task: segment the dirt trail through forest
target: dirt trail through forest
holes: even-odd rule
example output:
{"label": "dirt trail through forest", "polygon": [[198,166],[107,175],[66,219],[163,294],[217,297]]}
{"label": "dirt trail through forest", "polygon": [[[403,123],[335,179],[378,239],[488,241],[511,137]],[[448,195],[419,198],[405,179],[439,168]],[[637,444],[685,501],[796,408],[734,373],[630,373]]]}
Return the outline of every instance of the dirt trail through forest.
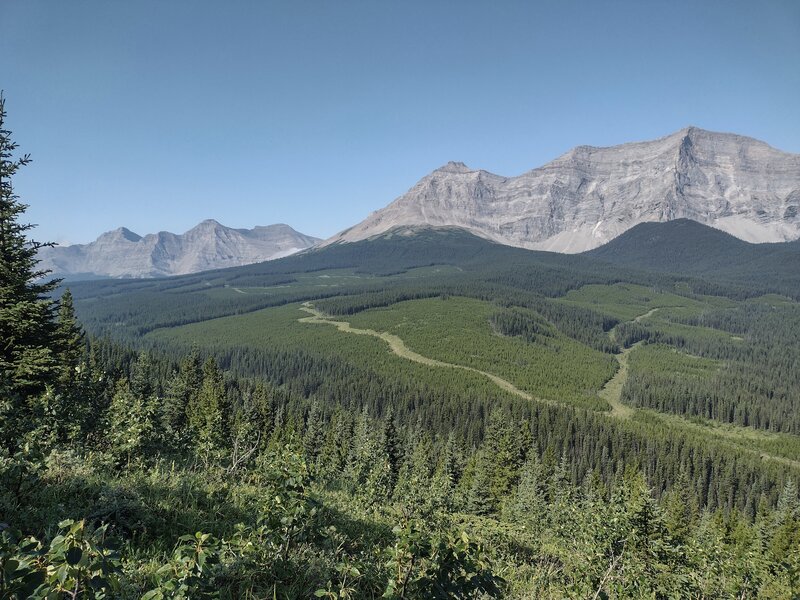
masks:
{"label": "dirt trail through forest", "polygon": [[542,402],[550,403],[549,401],[537,398],[515,386],[510,382],[496,375],[467,366],[444,362],[426,357],[415,352],[407,347],[401,338],[387,332],[380,332],[369,329],[360,329],[352,327],[349,322],[332,320],[313,307],[311,303],[307,302],[302,305],[301,310],[312,315],[298,320],[302,323],[327,324],[336,326],[339,331],[360,335],[368,335],[384,340],[389,346],[392,352],[401,357],[409,360],[430,366],[460,369],[479,374],[489,379],[502,389],[527,400],[536,400]]}
{"label": "dirt trail through forest", "polygon": [[[374,330],[354,328],[347,321],[338,321],[326,316],[309,302],[304,302],[300,309],[310,315],[297,320],[302,323],[334,325],[341,332],[359,335],[367,335],[378,338],[386,342],[393,353],[400,357],[432,367],[451,368],[469,371],[486,377],[502,389],[521,398],[556,405],[560,403],[536,397],[518,388],[508,381],[496,375],[470,367],[441,361],[423,356],[408,348],[400,337],[386,332],[379,332]],[[598,394],[600,398],[606,400],[611,407],[611,417],[623,419],[629,418],[638,410],[621,403],[621,393],[628,376],[628,359],[631,352],[643,342],[638,342],[617,356],[620,366],[616,374],[609,380]],[[754,453],[766,460],[773,460],[800,468],[800,462],[781,456],[768,453],[742,445],[736,444],[738,448]],[[676,416],[672,417],[658,413],[653,413],[666,420],[681,420],[680,425],[687,428],[703,429],[703,427],[683,420]],[[638,322],[652,315],[659,309],[655,308],[637,317],[632,322]],[[736,442],[735,434],[722,434]]]}
{"label": "dirt trail through forest", "polygon": [[[625,349],[616,357],[619,364],[619,368],[615,375],[610,379],[598,393],[598,396],[608,402],[612,409],[611,414],[616,417],[621,418],[630,418],[635,410],[621,402],[621,395],[624,384],[627,381],[629,369],[628,362],[629,354],[642,342],[638,342],[629,348]],[[633,322],[638,323],[642,320],[653,315],[660,308],[654,308],[634,318]]]}

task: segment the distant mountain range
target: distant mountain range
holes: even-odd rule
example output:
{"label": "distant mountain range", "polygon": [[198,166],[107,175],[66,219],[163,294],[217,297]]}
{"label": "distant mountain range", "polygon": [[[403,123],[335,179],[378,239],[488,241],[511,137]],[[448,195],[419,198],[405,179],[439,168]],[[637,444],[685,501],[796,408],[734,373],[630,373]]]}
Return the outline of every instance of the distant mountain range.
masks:
{"label": "distant mountain range", "polygon": [[423,178],[405,194],[360,223],[327,240],[326,244],[366,239],[400,226],[457,226],[485,238],[512,246],[567,253],[581,252],[601,246],[637,224],[687,218],[718,228],[746,241],[762,243],[794,240],[800,238],[800,155],[782,152],[752,138],[690,127],[655,141],[630,143],[607,148],[579,146],[550,163],[516,177],[504,177],[451,162]]}
{"label": "distant mountain range", "polygon": [[[690,127],[655,141],[630,143],[607,148],[580,146],[549,163],[516,177],[504,177],[451,162],[427,175],[405,194],[360,223],[323,242],[282,225],[241,229],[230,229],[210,219],[181,235],[163,232],[142,237],[124,228],[103,234],[93,243],[41,250],[42,266],[70,279],[100,277],[151,277],[194,273],[281,258],[316,245],[320,247],[375,238],[384,234],[403,235],[429,228],[459,228],[483,238],[509,246],[571,254],[594,250],[642,223],[677,222],[674,229],[643,228],[592,255],[611,262],[627,261],[643,268],[653,250],[651,268],[671,270],[678,262],[697,275],[712,261],[721,272],[740,259],[744,242],[769,244],[754,254],[753,270],[765,261],[782,260],[784,250],[769,249],[770,244],[800,239],[800,154],[785,153],[752,138]],[[727,250],[712,257],[691,238],[700,232],[689,220],[715,228],[718,234],[702,231],[704,243],[717,234],[714,244]],[[657,240],[673,240],[676,236],[682,239],[681,247],[669,247]]]}
{"label": "distant mountain range", "polygon": [[226,227],[213,220],[206,220],[183,234],[163,232],[141,236],[123,227],[103,234],[93,242],[83,245],[59,246],[41,249],[39,256],[41,268],[52,270],[53,274],[71,279],[86,279],[98,277],[121,277],[140,278],[187,274],[214,269],[238,266],[285,257],[310,247],[321,240],[303,234],[284,224],[258,226],[252,229],[237,229]]}

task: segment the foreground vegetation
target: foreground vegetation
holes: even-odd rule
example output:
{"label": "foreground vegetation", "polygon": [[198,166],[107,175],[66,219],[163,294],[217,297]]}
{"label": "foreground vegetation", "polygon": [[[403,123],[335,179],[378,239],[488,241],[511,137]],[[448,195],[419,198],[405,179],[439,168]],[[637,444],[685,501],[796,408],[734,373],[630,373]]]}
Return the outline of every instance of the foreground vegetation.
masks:
{"label": "foreground vegetation", "polygon": [[[542,258],[441,231],[419,245],[385,244],[383,254],[359,245],[273,265],[160,282],[101,282],[77,288],[78,304],[94,336],[86,336],[76,317],[72,293],[52,298],[56,285],[41,274],[9,179],[26,160],[16,160],[0,107],[0,483],[0,598],[563,598],[788,598],[800,596],[800,506],[793,412],[796,303],[721,285],[616,271],[600,275],[577,257]],[[416,351],[444,361],[506,376],[549,402],[537,402],[504,391],[478,372],[416,364],[391,354],[378,338],[342,334],[332,327],[301,322],[297,301],[313,301],[361,326],[399,332]],[[636,344],[629,354],[632,377],[620,393],[637,409],[630,418],[616,418],[594,394],[614,373],[615,353]],[[697,395],[675,393],[689,381],[704,390],[726,371],[748,392],[722,396],[708,416],[719,430],[697,416]],[[662,378],[669,392],[651,391],[645,377]],[[736,427],[738,408],[748,407],[748,428]],[[429,264],[435,248],[447,268]]]}
{"label": "foreground vegetation", "polygon": [[8,526],[0,536],[1,590],[9,598],[49,593],[55,597],[184,598],[215,597],[376,597],[405,598],[503,596],[588,597],[600,592],[610,597],[788,597],[800,591],[800,506],[793,481],[788,479],[773,502],[763,494],[752,518],[737,509],[704,510],[686,474],[658,501],[640,470],[619,464],[608,485],[602,472],[591,470],[582,479],[566,448],[558,455],[552,438],[542,453],[530,423],[512,421],[502,410],[492,413],[484,440],[474,451],[453,435],[433,435],[419,426],[402,425],[389,413],[380,417],[338,409],[327,415],[319,405],[262,385],[224,377],[215,364],[192,354],[164,380],[157,374],[165,369],[148,356],[111,352],[101,346],[92,355],[116,356],[120,368],[83,365],[66,404],[39,397],[26,436],[4,428],[3,495],[0,500]]}

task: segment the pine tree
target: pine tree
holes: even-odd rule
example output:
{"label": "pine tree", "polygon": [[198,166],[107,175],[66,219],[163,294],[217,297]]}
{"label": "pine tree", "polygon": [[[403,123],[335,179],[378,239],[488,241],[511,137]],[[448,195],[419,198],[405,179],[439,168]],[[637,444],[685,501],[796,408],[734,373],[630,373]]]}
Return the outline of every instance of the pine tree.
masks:
{"label": "pine tree", "polygon": [[118,457],[119,461],[129,464],[136,459],[144,457],[153,443],[155,434],[153,405],[148,398],[136,395],[133,391],[127,379],[123,379],[118,382],[108,413],[109,429],[108,436],[112,452]]}
{"label": "pine tree", "polygon": [[665,523],[668,531],[677,543],[684,543],[689,539],[689,534],[696,526],[699,511],[696,504],[696,500],[690,489],[688,479],[685,473],[681,473],[664,499]]}
{"label": "pine tree", "polygon": [[190,404],[198,395],[202,382],[202,366],[197,348],[193,348],[191,352],[181,363],[178,371],[169,382],[160,410],[160,418],[162,426],[167,435],[176,441],[187,428],[187,411]]}
{"label": "pine tree", "polygon": [[513,500],[509,506],[509,517],[515,521],[524,521],[527,525],[539,529],[542,525],[541,521],[545,518],[546,504],[544,490],[544,484],[541,464],[534,452],[523,467],[519,483]]}
{"label": "pine tree", "polygon": [[338,405],[328,425],[324,443],[319,458],[320,473],[325,480],[334,480],[340,478],[347,463],[351,448],[353,428],[350,414],[343,411]]}
{"label": "pine tree", "polygon": [[401,452],[400,445],[394,421],[394,414],[390,406],[384,416],[380,442],[382,447],[382,452],[385,456],[389,466],[388,483],[390,490],[390,494],[394,490],[399,472],[401,459]]}
{"label": "pine tree", "polygon": [[0,392],[17,396],[15,411],[18,418],[22,402],[18,397],[40,391],[59,369],[58,356],[60,347],[58,330],[54,317],[56,305],[47,295],[58,286],[59,280],[43,280],[49,272],[38,269],[37,251],[48,244],[29,241],[26,234],[35,226],[18,222],[27,207],[14,193],[11,179],[19,169],[30,162],[29,154],[15,159],[13,155],[18,146],[11,140],[11,132],[5,128],[5,100],[0,94]]}
{"label": "pine tree", "polygon": [[311,404],[306,421],[305,430],[303,438],[303,445],[306,459],[309,465],[313,465],[316,461],[322,446],[322,419],[318,402],[315,401]]}
{"label": "pine tree", "polygon": [[59,359],[62,369],[61,382],[68,386],[74,383],[79,373],[85,349],[84,333],[76,318],[73,299],[71,292],[68,288],[63,294],[59,302],[58,321],[58,334],[61,345]]}
{"label": "pine tree", "polygon": [[137,397],[150,399],[154,394],[153,375],[153,366],[151,358],[146,352],[142,352],[138,356],[131,368],[130,378],[129,382],[132,393]]}
{"label": "pine tree", "polygon": [[251,398],[255,417],[257,421],[256,425],[261,434],[262,443],[262,447],[266,446],[270,436],[273,432],[274,428],[273,401],[273,395],[269,392],[264,384],[259,382],[256,385]]}
{"label": "pine tree", "polygon": [[188,423],[200,442],[201,449],[207,451],[213,448],[221,448],[227,439],[226,398],[223,376],[213,358],[208,358],[202,367],[203,379],[198,394],[190,402],[187,412]]}
{"label": "pine tree", "polygon": [[491,473],[489,467],[491,458],[482,453],[477,460],[476,466],[469,491],[466,504],[468,511],[478,515],[488,515],[495,511],[496,507],[491,492]]}
{"label": "pine tree", "polygon": [[366,481],[369,469],[370,468],[372,439],[370,434],[371,426],[368,413],[365,407],[358,418],[355,425],[352,438],[351,448],[344,471],[346,480],[354,491],[361,491]]}

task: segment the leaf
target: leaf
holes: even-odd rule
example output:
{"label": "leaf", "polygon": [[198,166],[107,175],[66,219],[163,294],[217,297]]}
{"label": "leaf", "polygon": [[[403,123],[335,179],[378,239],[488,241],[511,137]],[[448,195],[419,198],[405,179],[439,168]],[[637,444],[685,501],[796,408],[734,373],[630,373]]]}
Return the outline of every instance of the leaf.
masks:
{"label": "leaf", "polygon": [[97,590],[102,589],[108,587],[109,581],[102,577],[103,576],[96,575],[89,580],[89,585],[92,589]]}
{"label": "leaf", "polygon": [[65,537],[62,535],[58,535],[53,538],[50,545],[51,551],[57,552],[62,551],[65,543]]}
{"label": "leaf", "polygon": [[3,570],[8,574],[10,574],[17,570],[19,566],[20,562],[14,559],[8,559],[3,566]]}
{"label": "leaf", "polygon": [[45,582],[46,576],[43,571],[33,571],[25,576],[22,581],[22,584],[26,593],[26,595],[31,596],[35,590]]}
{"label": "leaf", "polygon": [[83,552],[81,548],[73,546],[66,553],[66,559],[68,564],[72,566],[76,566],[81,560],[83,556]]}

